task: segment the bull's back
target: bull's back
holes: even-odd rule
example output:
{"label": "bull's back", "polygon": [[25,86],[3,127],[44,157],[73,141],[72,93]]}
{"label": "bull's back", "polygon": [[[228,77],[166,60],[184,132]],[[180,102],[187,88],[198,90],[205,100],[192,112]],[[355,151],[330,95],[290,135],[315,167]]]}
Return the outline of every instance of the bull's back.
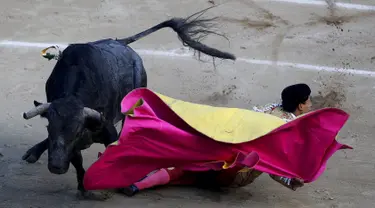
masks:
{"label": "bull's back", "polygon": [[106,39],[84,44],[71,44],[63,51],[61,59],[56,64],[46,84],[46,88],[47,100],[50,101],[70,95],[74,95],[80,98],[86,107],[90,107],[99,110],[107,110],[115,108],[119,111],[119,104],[124,96],[130,91],[135,88],[140,87],[142,78],[140,76],[144,70],[141,58],[129,46],[122,44],[115,40],[109,39]]}
{"label": "bull's back", "polygon": [[133,89],[142,85],[141,80],[141,76],[144,72],[143,62],[140,56],[129,46],[115,40],[111,39],[105,39],[89,43],[102,52],[103,56],[110,65],[116,67],[110,67],[110,70],[113,70],[113,73],[117,75],[115,78],[118,78],[117,82],[121,84],[122,89],[128,89],[132,88]]}
{"label": "bull's back", "polygon": [[114,75],[113,77],[108,77],[112,80],[113,88],[119,94],[116,98],[115,102],[119,111],[120,111],[120,104],[123,98],[131,91],[136,88],[142,87],[146,87],[145,79],[147,75],[146,74],[141,57],[129,46],[115,40],[111,39],[105,39],[89,43],[103,53],[103,56],[107,62],[108,66],[112,66],[107,69],[112,71],[108,73]]}

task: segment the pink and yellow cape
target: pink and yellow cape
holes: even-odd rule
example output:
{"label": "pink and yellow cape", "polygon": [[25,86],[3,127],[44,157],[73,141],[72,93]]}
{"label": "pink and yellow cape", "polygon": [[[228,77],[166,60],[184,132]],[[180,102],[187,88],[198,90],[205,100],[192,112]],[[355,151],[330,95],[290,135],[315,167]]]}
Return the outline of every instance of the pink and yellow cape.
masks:
{"label": "pink and yellow cape", "polygon": [[328,159],[339,149],[353,149],[336,141],[336,136],[350,116],[343,111],[335,108],[327,108],[311,112],[287,123],[278,117],[245,109],[217,107],[186,102],[168,97],[144,88],[140,88],[132,91],[122,100],[121,105],[122,112],[127,115],[119,140],[108,147],[98,160],[89,167],[84,177],[84,185],[87,190],[108,189],[120,188],[128,186],[139,180],[152,171],[162,168],[179,167],[189,170],[196,171],[218,170],[240,166],[244,168],[252,168],[267,173],[292,178],[301,178],[307,183],[315,181],[323,172]]}

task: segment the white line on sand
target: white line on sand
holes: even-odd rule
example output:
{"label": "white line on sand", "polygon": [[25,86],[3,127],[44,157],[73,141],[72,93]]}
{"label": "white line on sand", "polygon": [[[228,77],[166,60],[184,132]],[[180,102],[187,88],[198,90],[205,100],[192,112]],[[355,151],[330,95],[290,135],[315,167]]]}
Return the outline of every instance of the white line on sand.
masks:
{"label": "white line on sand", "polygon": [[[275,63],[275,62],[268,60],[262,60],[240,57],[235,61],[239,62],[243,62],[252,64],[263,65],[275,65],[283,67],[288,67],[296,69],[301,69],[311,71],[320,71],[338,73],[342,73],[355,75],[369,77],[375,77],[375,72],[363,69],[352,69],[338,68],[326,66],[315,65],[296,63],[279,61]],[[8,41],[0,41],[0,47],[18,47],[41,48],[45,48],[54,45],[58,45],[61,49],[65,48],[69,44],[59,43],[42,43],[30,42]],[[176,58],[174,57],[190,57],[194,54],[185,52],[175,52],[179,50],[172,50],[166,51],[158,50],[138,49],[134,49],[141,55],[160,56]]]}
{"label": "white line on sand", "polygon": [[[335,2],[336,6],[340,8],[351,9],[361,10],[370,11],[375,11],[375,6],[368,5],[356,4],[349,3]],[[325,1],[319,0],[271,0],[269,1],[280,2],[290,3],[301,4],[318,5],[323,6],[327,6],[327,4]],[[255,1],[259,1],[261,0],[257,0]]]}

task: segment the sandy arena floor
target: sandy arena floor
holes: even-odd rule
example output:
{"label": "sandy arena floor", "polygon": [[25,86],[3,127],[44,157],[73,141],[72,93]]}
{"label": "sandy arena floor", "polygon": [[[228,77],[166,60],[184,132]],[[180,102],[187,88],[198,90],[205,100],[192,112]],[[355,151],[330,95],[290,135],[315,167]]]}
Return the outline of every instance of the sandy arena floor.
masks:
{"label": "sandy arena floor", "polygon": [[[116,195],[104,202],[96,201],[80,201],[75,197],[76,181],[73,167],[66,175],[53,175],[48,172],[46,154],[35,164],[27,164],[20,159],[28,148],[46,137],[45,121],[37,117],[28,121],[24,120],[21,113],[32,107],[34,99],[45,101],[44,84],[56,61],[48,61],[40,56],[40,46],[25,46],[26,42],[53,43],[65,43],[91,41],[102,38],[130,36],[173,16],[185,17],[222,0],[179,0],[93,0],[35,1],[23,0],[4,0],[0,7],[0,61],[1,77],[0,94],[2,98],[0,117],[0,207],[12,208],[89,207],[93,208],[112,207],[203,207],[251,207],[264,208],[268,207],[289,208],[294,207],[371,208],[375,202],[375,168],[374,117],[375,45],[375,2],[371,0],[355,0],[357,4],[368,5],[367,11],[351,9],[350,5],[343,9],[338,7],[328,10],[326,6],[304,4],[303,0],[294,2],[235,0],[213,9],[206,13],[208,17],[221,16],[219,30],[225,33],[230,40],[230,44],[223,39],[213,36],[206,41],[209,45],[235,53],[239,58],[236,62],[216,60],[216,70],[211,62],[203,63],[192,57],[178,57],[185,51],[173,31],[166,29],[155,33],[131,45],[141,54],[149,75],[149,86],[161,93],[189,101],[224,106],[249,108],[256,104],[271,102],[278,98],[283,86],[299,82],[309,83],[315,96],[322,94],[329,105],[337,104],[351,114],[350,120],[340,134],[339,141],[353,146],[354,150],[340,151],[329,161],[327,170],[317,182],[308,184],[297,192],[292,192],[273,181],[267,175],[263,176],[252,185],[223,194],[212,193],[195,189],[171,187],[146,191],[132,198]],[[97,145],[84,152],[85,168],[93,162],[98,151],[102,151],[105,147]],[[343,69],[339,71],[319,71],[319,65]],[[23,41],[17,47],[14,43],[5,41]],[[161,53],[172,50],[176,53]],[[355,2],[347,0],[343,3]]]}

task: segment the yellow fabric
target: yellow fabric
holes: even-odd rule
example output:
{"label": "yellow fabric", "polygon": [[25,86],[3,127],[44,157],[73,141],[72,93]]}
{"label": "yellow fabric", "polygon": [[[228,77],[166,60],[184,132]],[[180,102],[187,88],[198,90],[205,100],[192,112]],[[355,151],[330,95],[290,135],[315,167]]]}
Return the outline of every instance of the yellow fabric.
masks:
{"label": "yellow fabric", "polygon": [[111,146],[113,146],[111,145],[115,146],[119,144],[118,141],[118,140],[114,142],[108,145]]}
{"label": "yellow fabric", "polygon": [[164,95],[154,92],[157,95],[178,115],[193,128],[217,141],[222,142],[236,144],[250,141],[260,137],[268,133],[286,123],[285,121],[278,117],[272,115],[239,108],[216,107],[188,102],[168,97]]}

